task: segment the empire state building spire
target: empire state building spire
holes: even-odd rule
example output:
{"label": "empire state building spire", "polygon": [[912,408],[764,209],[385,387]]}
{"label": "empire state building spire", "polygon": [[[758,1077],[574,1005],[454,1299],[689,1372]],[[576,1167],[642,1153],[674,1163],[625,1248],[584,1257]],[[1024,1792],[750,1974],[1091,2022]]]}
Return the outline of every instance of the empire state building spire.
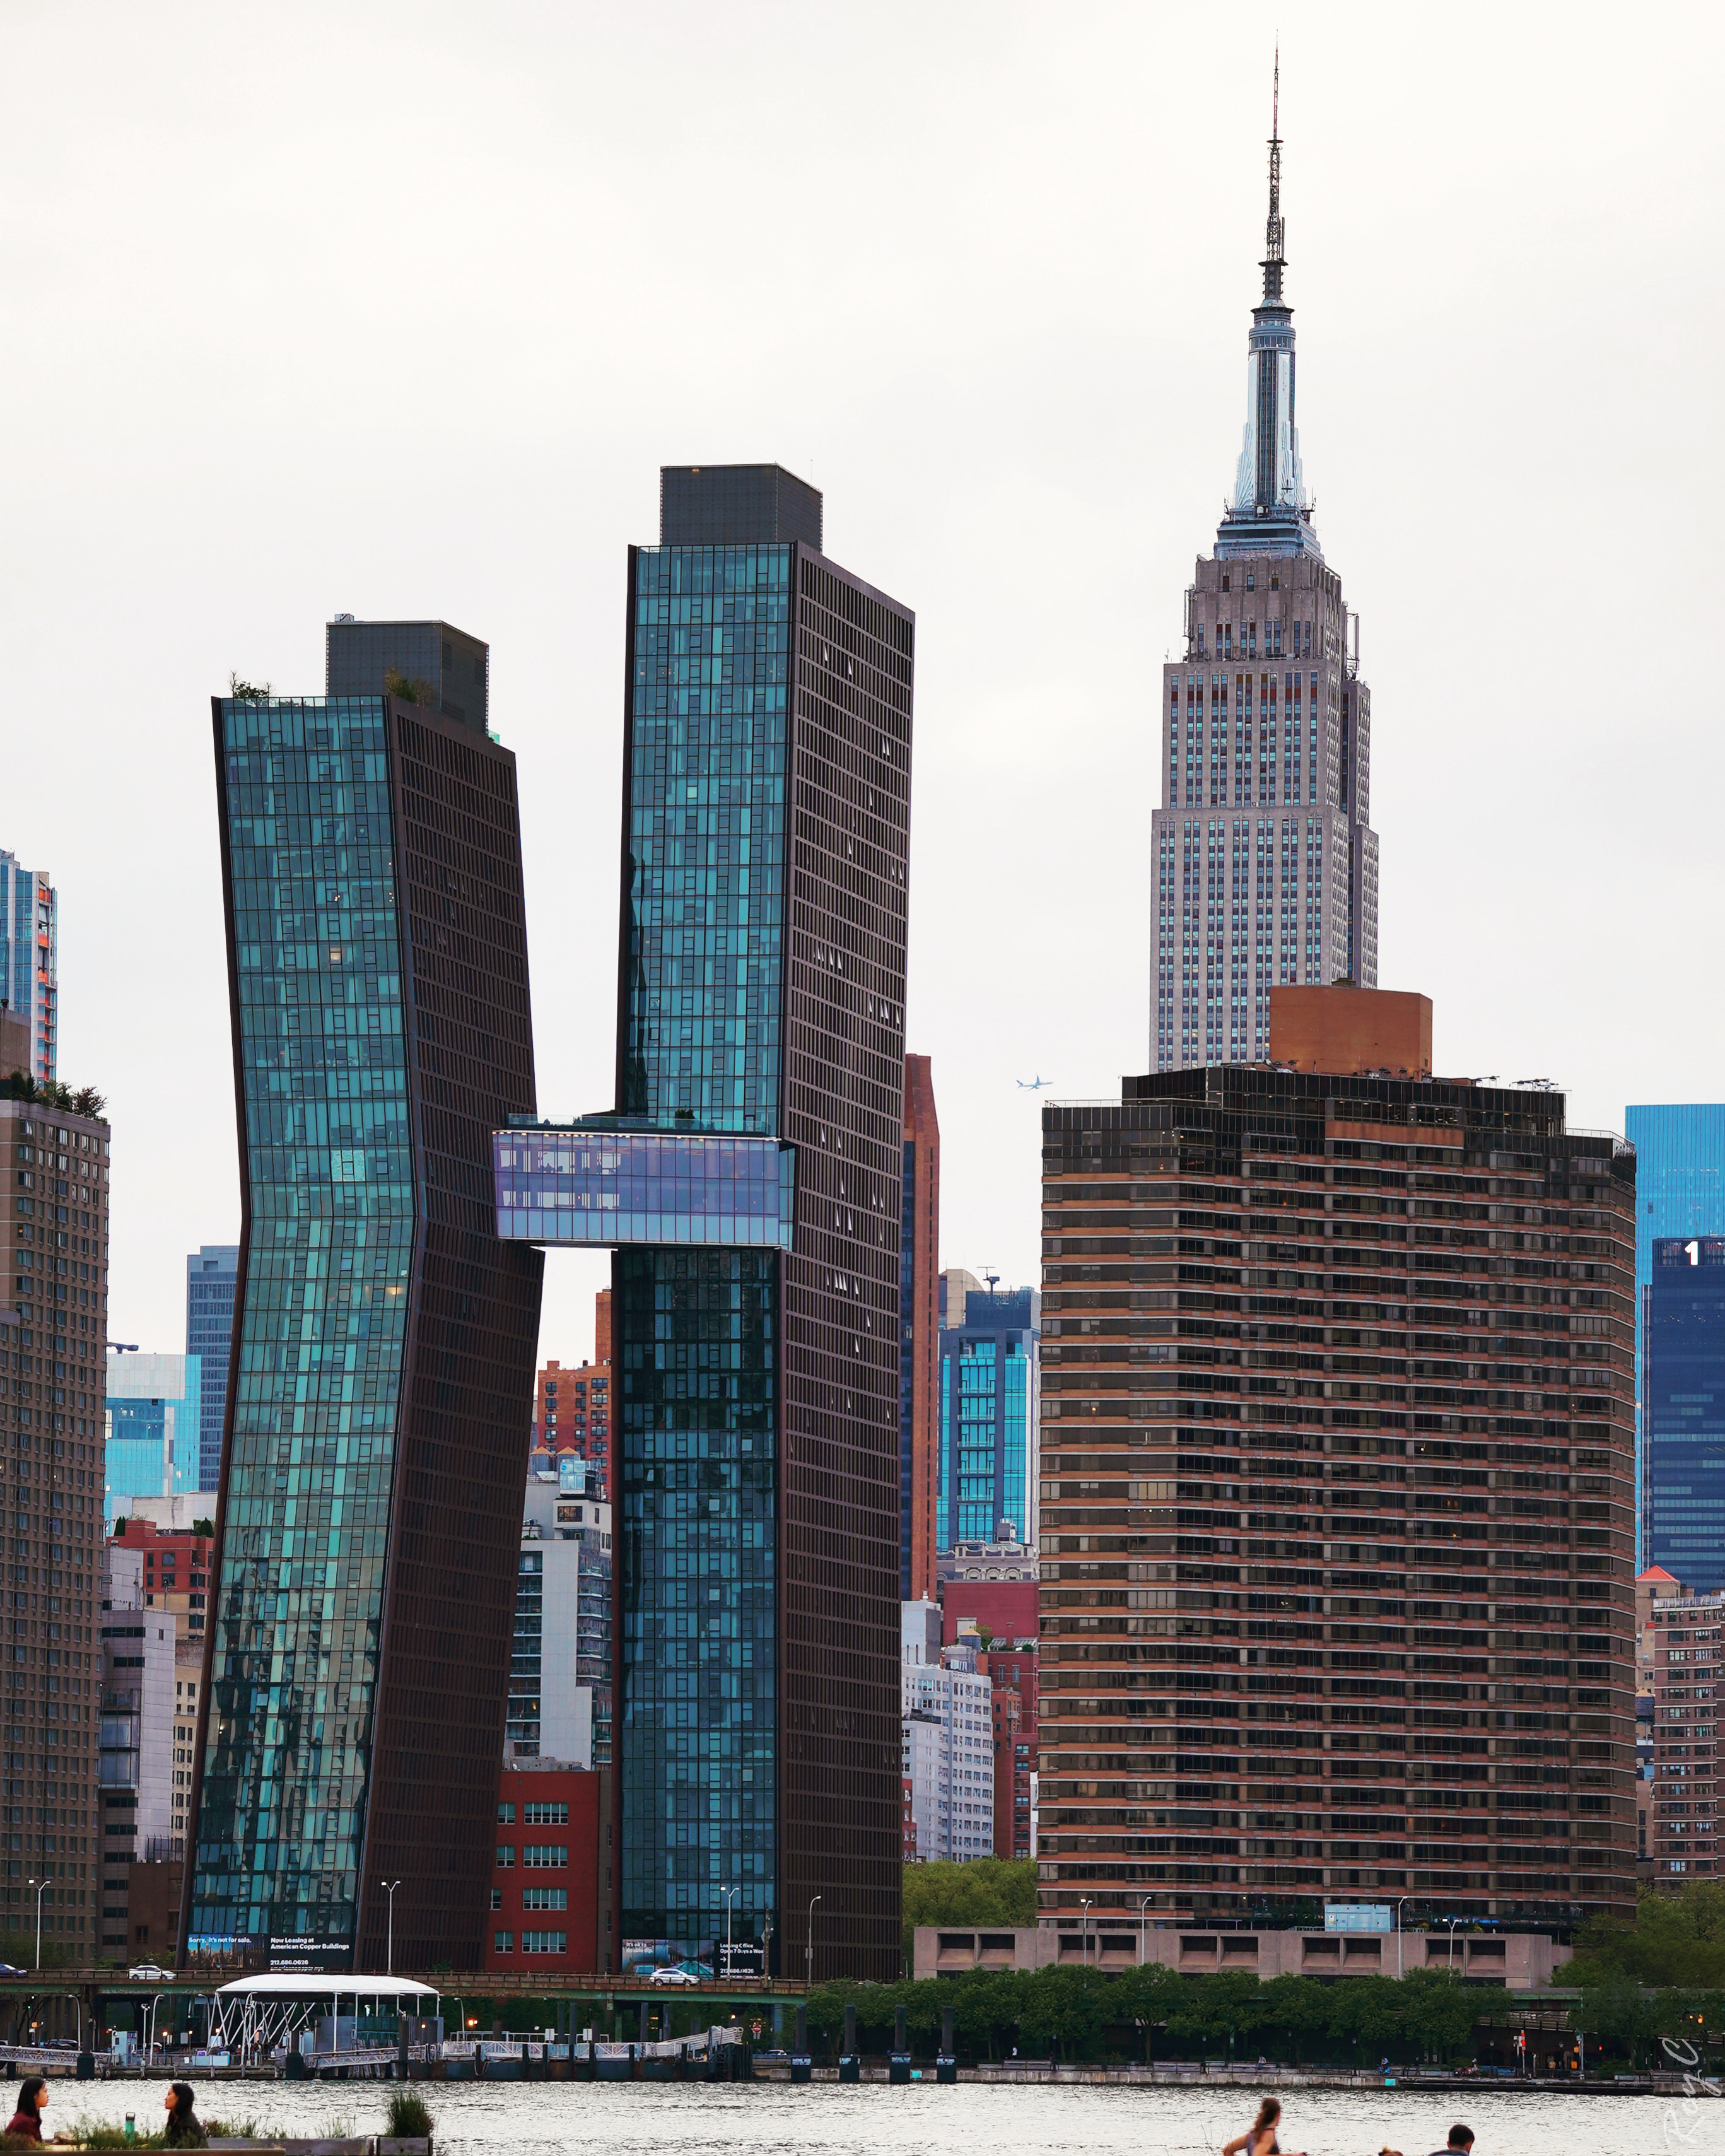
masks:
{"label": "empire state building spire", "polygon": [[1370,819],[1371,697],[1358,669],[1358,624],[1314,532],[1295,427],[1295,331],[1284,292],[1286,229],[1282,218],[1278,59],[1273,100],[1261,300],[1253,308],[1248,350],[1247,413],[1235,482],[1210,556],[1199,557],[1186,595],[1184,654],[1163,665],[1160,722],[1161,804],[1151,812],[1154,889],[1153,1050],[1158,1070],[1268,1059],[1271,993],[1281,985],[1378,984],[1379,844]]}
{"label": "empire state building spire", "polygon": [[1279,50],[1274,82],[1262,302],[1254,310],[1249,345],[1247,415],[1233,496],[1218,536],[1218,553],[1260,547],[1271,541],[1321,555],[1305,490],[1295,416],[1295,332],[1283,294],[1286,227],[1281,208],[1281,146],[1279,130]]}
{"label": "empire state building spire", "polygon": [[1285,260],[1285,225],[1280,212],[1281,169],[1281,142],[1279,134],[1279,50],[1277,47],[1273,81],[1272,134],[1270,142],[1269,211],[1266,224],[1266,254],[1261,264],[1264,273],[1264,305],[1279,306],[1282,304],[1281,278]]}

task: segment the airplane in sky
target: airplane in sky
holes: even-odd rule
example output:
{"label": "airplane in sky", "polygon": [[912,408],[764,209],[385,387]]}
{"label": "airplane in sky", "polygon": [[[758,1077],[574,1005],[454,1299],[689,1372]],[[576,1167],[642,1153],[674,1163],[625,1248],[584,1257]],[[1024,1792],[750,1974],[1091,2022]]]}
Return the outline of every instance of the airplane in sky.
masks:
{"label": "airplane in sky", "polygon": [[1022,1090],[1036,1091],[1052,1085],[1052,1081],[1043,1080],[1039,1074],[1029,1081],[1016,1081],[1016,1085]]}

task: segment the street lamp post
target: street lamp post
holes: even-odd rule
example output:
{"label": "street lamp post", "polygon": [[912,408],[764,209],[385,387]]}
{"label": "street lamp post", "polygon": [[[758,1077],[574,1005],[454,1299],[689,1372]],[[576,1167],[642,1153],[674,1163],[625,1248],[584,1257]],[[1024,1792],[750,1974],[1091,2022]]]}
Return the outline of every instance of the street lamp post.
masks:
{"label": "street lamp post", "polygon": [[1140,1912],[1140,1949],[1139,1965],[1141,1969],[1144,1966],[1145,1955],[1146,1912],[1153,1898],[1153,1895],[1142,1898]]}
{"label": "street lamp post", "polygon": [[807,1989],[812,1989],[812,1926],[814,1907],[824,1897],[818,1894],[811,1899],[809,1906],[808,1920],[808,1938],[805,1953],[805,1984]]}
{"label": "street lamp post", "polygon": [[1410,1896],[1404,1896],[1399,1898],[1395,1906],[1395,1922],[1397,1952],[1397,1976],[1399,1979],[1403,1974],[1403,1962],[1401,1910]]}
{"label": "street lamp post", "polygon": [[726,1913],[725,1965],[721,1973],[727,1979],[732,1973],[732,1924],[734,1898],[740,1892],[740,1887],[732,1887],[721,1890],[726,1899]]}
{"label": "street lamp post", "polygon": [[1085,1965],[1088,1967],[1088,1912],[1091,1904],[1091,1898],[1081,1897],[1081,1957]]}
{"label": "street lamp post", "polygon": [[392,1881],[379,1881],[379,1886],[388,1895],[387,1973],[393,1975],[393,1895],[402,1882],[400,1879]]}
{"label": "street lamp post", "polygon": [[53,1882],[51,1876],[39,1881],[32,1879],[27,1883],[36,1889],[36,1932],[35,1966],[39,1972],[41,1965],[41,1947],[42,1907],[43,1896]]}
{"label": "street lamp post", "polygon": [[1452,1917],[1446,1920],[1449,1928],[1448,1967],[1450,1973],[1453,1973],[1453,1954],[1455,1930],[1461,1918]]}

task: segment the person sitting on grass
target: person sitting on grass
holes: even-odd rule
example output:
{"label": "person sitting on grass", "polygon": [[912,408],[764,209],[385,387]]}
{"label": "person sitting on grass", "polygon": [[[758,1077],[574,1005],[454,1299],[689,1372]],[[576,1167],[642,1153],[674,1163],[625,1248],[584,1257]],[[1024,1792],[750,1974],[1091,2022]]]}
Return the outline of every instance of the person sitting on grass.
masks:
{"label": "person sitting on grass", "polygon": [[167,2116],[164,2135],[164,2145],[169,2148],[204,2148],[208,2146],[204,2131],[194,2112],[194,2092],[190,2085],[182,2082],[173,2082],[165,2100]]}

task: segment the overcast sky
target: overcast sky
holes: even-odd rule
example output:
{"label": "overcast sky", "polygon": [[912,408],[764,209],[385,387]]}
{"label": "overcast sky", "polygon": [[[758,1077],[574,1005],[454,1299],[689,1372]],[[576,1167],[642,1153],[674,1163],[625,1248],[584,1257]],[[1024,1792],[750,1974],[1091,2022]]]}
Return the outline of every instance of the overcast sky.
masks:
{"label": "overcast sky", "polygon": [[[1381,984],[1431,994],[1439,1070],[1562,1081],[1576,1122],[1622,1129],[1625,1102],[1721,1097],[1720,325],[1719,8],[865,5],[87,5],[0,2],[0,841],[59,887],[62,1076],[105,1091],[115,1127],[111,1334],[159,1350],[183,1347],[183,1254],[238,1234],[237,1171],[208,700],[231,670],[320,693],[327,617],[444,616],[491,642],[494,724],[520,757],[540,1103],[554,1115],[610,1105],[625,546],[655,539],[660,463],[778,459],[824,490],[828,552],[917,613],[909,1037],[932,1061],[944,1146],[942,1261],[1036,1276],[1039,1073],[1060,1097],[1103,1098],[1147,1063],[1149,830],[1159,673],[1235,470],[1263,232],[1272,38],[1281,30],[1285,195],[1305,470],[1326,554],[1358,613],[1374,711],[1373,819],[1383,839]],[[598,1260],[550,1260],[543,1352],[588,1354]]]}

